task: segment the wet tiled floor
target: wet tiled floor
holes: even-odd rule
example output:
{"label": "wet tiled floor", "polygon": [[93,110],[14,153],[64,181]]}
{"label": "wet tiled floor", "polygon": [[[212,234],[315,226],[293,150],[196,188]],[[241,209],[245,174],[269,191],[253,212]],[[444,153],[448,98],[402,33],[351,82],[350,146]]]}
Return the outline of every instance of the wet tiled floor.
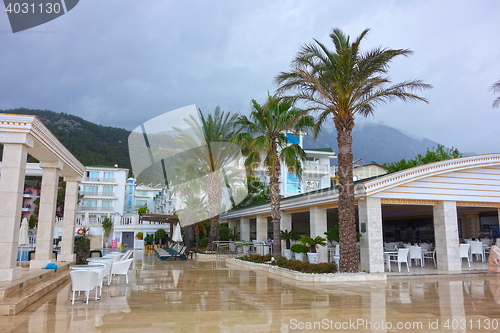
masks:
{"label": "wet tiled floor", "polygon": [[129,285],[124,284],[124,278],[115,279],[109,288],[104,286],[102,300],[92,301],[87,305],[78,300],[72,307],[70,283],[63,285],[15,316],[0,318],[0,332],[149,332],[325,332],[329,331],[346,332],[372,331],[381,332],[415,331],[430,332],[497,332],[500,328],[500,278],[480,278],[449,281],[445,280],[417,279],[399,282],[306,283],[240,269],[228,269],[223,261],[177,261],[161,262],[152,254],[145,254],[143,261],[137,256],[129,276]]}

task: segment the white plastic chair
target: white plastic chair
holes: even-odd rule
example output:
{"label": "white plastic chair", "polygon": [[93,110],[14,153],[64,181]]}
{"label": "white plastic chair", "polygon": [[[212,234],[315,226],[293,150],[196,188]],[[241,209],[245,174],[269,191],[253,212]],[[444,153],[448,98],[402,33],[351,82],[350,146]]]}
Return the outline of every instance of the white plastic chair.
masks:
{"label": "white plastic chair", "polygon": [[89,262],[103,264],[105,265],[105,268],[103,272],[103,277],[106,277],[107,279],[107,285],[109,286],[111,282],[111,269],[113,264],[113,260],[98,258],[88,258]]}
{"label": "white plastic chair", "polygon": [[467,260],[469,268],[470,268],[470,244],[460,244],[460,255],[461,259],[463,258],[467,258]]}
{"label": "white plastic chair", "polygon": [[420,247],[416,246],[411,246],[409,247],[410,263],[410,267],[412,264],[412,260],[415,260],[415,265],[417,265],[417,260],[421,261],[420,262],[420,266],[423,267],[424,267],[424,262],[422,254],[422,250]]}
{"label": "white plastic chair", "polygon": [[430,249],[431,245],[430,243],[422,243],[420,246],[423,252],[424,251],[428,251]]}
{"label": "white plastic chair", "polygon": [[118,261],[114,262],[111,270],[111,274],[114,275],[125,275],[125,280],[127,285],[128,283],[128,271],[133,259],[126,259],[128,260]]}
{"label": "white plastic chair", "polygon": [[[436,268],[435,251],[436,253],[435,249],[433,250],[427,250],[427,251],[423,253],[423,260],[428,259],[433,261]],[[431,247],[432,249],[432,246]]]}
{"label": "white plastic chair", "polygon": [[97,271],[83,270],[78,270],[74,271],[70,271],[70,275],[72,283],[72,306],[74,303],[76,290],[77,292],[85,291],[86,301],[87,305],[88,303],[90,291],[96,290],[95,298],[97,299],[97,295],[98,279],[99,275]]}
{"label": "white plastic chair", "polygon": [[406,263],[408,272],[409,274],[409,265],[408,260],[409,248],[400,248],[397,254],[391,254],[389,257],[389,262],[397,262],[399,270],[399,273],[401,273],[401,263]]}
{"label": "white plastic chair", "polygon": [[485,261],[485,255],[483,245],[481,241],[474,241],[470,243],[470,249],[471,255],[476,255],[476,261],[478,257],[480,254],[481,256],[483,264]]}
{"label": "white plastic chair", "polygon": [[336,245],[335,248],[335,253],[333,257],[334,260],[337,266],[338,267],[339,267],[340,255],[340,245]]}

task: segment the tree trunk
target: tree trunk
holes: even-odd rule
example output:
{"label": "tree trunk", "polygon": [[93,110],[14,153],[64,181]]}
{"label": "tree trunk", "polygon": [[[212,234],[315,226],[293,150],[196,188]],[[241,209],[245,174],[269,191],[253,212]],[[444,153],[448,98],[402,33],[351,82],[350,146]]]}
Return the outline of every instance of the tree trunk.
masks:
{"label": "tree trunk", "polygon": [[[280,165],[279,160],[276,166],[270,170],[269,174],[270,180],[269,184],[270,188],[270,201],[271,213],[273,229],[273,255],[275,259],[281,258],[281,239],[280,218],[281,220],[280,203],[281,200],[279,184]],[[273,144],[273,148],[276,146]]]}
{"label": "tree trunk", "polygon": [[210,214],[211,226],[209,236],[209,242],[208,246],[210,250],[214,250],[213,242],[218,240],[219,234],[219,207],[221,202],[222,192],[221,181],[218,173],[214,172],[208,175],[207,180],[207,192],[209,204],[209,210]]}
{"label": "tree trunk", "polygon": [[352,130],[354,126],[354,120],[351,116],[346,119],[335,119],[335,124],[337,131],[337,138],[339,150],[338,157],[338,169],[339,184],[338,189],[339,193],[338,206],[340,254],[339,271],[352,273],[358,272],[358,262],[356,242],[355,202],[354,197],[352,141]]}
{"label": "tree trunk", "polygon": [[196,243],[196,248],[199,249],[200,245],[200,238],[199,234],[200,232],[198,223],[197,222],[194,226],[195,235]]}

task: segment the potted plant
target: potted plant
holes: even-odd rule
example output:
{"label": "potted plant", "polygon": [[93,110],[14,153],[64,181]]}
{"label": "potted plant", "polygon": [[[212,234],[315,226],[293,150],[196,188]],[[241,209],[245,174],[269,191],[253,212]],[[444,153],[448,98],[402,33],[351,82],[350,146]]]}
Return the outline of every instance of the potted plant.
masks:
{"label": "potted plant", "polygon": [[305,245],[306,243],[309,247],[311,251],[307,253],[308,259],[310,264],[317,264],[319,263],[320,253],[316,253],[316,246],[325,246],[326,244],[326,239],[320,236],[318,236],[314,238],[310,237],[311,236],[302,235],[300,242]]}
{"label": "potted plant", "polygon": [[289,260],[291,260],[293,255],[292,256],[292,252],[290,249],[292,240],[297,240],[299,239],[298,234],[295,230],[287,231],[289,230],[282,230],[281,233],[281,240],[285,240],[285,244],[286,244],[284,251],[284,256]]}
{"label": "potted plant", "polygon": [[290,250],[295,254],[295,259],[301,261],[303,261],[304,257],[304,253],[307,253],[309,249],[308,248],[306,245],[300,244],[296,244],[292,245]]}
{"label": "potted plant", "polygon": [[105,246],[106,248],[109,247],[108,240],[111,233],[113,227],[113,223],[111,219],[108,217],[107,217],[102,220],[102,227],[104,232],[105,242]]}
{"label": "potted plant", "polygon": [[166,243],[167,236],[168,238],[166,231],[163,229],[158,229],[155,233],[155,238],[159,241],[158,248],[161,248],[164,240]]}
{"label": "potted plant", "polygon": [[252,243],[246,242],[248,243],[244,243],[243,246],[243,253],[248,254],[250,249],[250,245],[251,246],[254,244]]}
{"label": "potted plant", "polygon": [[154,243],[154,239],[153,235],[149,235],[144,238],[144,240],[148,248],[149,249],[152,245]]}
{"label": "potted plant", "polygon": [[138,232],[136,235],[136,236],[138,240],[142,240],[143,238],[143,232]]}
{"label": "potted plant", "polygon": [[89,228],[82,228],[81,230],[80,228],[78,233],[80,236],[80,238],[76,240],[74,246],[75,246],[76,260],[76,264],[87,264],[87,260],[90,256],[90,247]]}

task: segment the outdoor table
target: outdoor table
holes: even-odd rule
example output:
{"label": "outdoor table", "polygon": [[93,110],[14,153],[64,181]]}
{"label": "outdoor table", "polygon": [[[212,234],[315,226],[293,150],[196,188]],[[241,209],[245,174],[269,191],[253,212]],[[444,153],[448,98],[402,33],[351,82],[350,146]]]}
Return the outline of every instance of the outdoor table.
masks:
{"label": "outdoor table", "polygon": [[106,265],[97,263],[95,264],[86,264],[71,266],[70,269],[81,270],[94,270],[99,269],[106,266]]}
{"label": "outdoor table", "polygon": [[386,267],[389,272],[391,271],[390,259],[390,255],[398,254],[398,251],[384,251],[385,259],[386,263]]}
{"label": "outdoor table", "polygon": [[106,257],[111,257],[116,261],[120,259],[123,255],[122,253],[116,252],[110,252],[112,253],[108,253],[103,256]]}

